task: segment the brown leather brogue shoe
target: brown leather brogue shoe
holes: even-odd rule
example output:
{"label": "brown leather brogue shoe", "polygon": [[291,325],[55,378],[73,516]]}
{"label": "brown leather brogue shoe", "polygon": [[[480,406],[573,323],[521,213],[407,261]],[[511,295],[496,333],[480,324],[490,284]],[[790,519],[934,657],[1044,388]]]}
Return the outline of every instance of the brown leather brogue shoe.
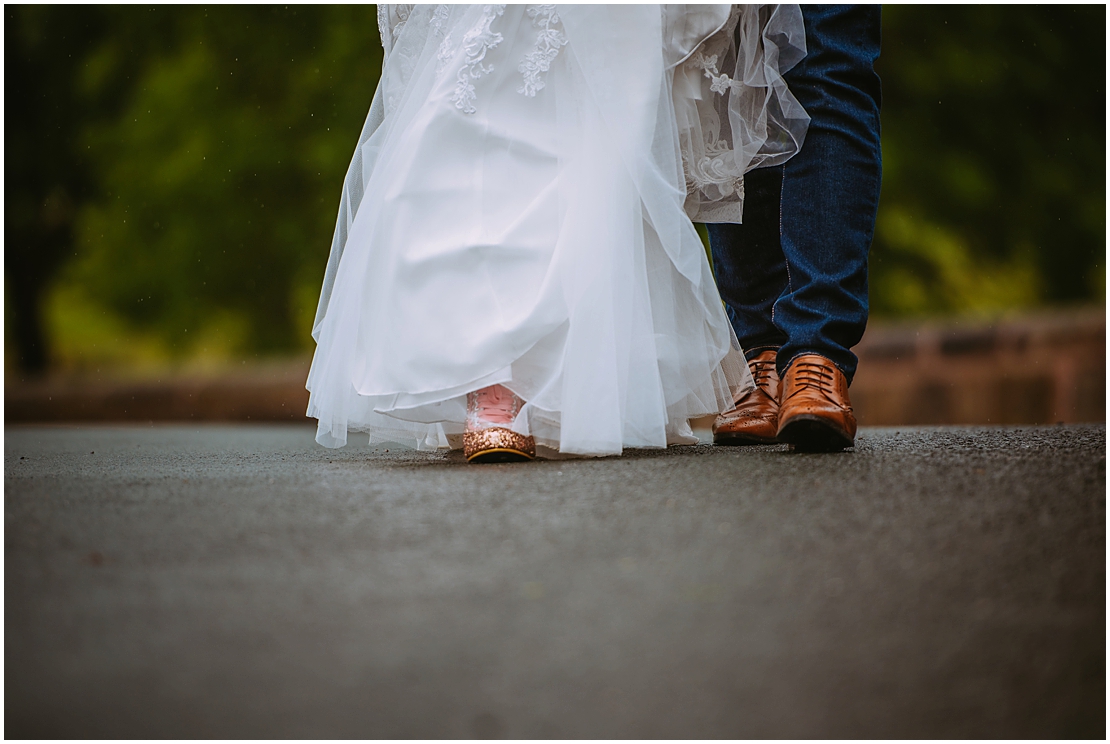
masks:
{"label": "brown leather brogue shoe", "polygon": [[714,444],[724,445],[775,444],[778,428],[780,381],[776,368],[776,350],[767,350],[750,360],[749,365],[756,387],[742,394],[735,402],[736,408],[732,411],[718,416],[713,424]]}
{"label": "brown leather brogue shoe", "polygon": [[847,378],[831,360],[816,354],[803,354],[793,360],[784,374],[777,441],[793,444],[796,450],[807,452],[832,452],[853,446],[857,425],[849,400]]}

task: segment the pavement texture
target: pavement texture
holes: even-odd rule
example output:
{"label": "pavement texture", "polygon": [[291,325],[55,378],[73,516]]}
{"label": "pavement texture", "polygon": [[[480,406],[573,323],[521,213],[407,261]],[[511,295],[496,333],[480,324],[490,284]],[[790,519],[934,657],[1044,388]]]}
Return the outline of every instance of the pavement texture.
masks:
{"label": "pavement texture", "polygon": [[341,738],[1105,737],[1105,426],[862,429],[855,452],[795,455],[782,446],[745,448],[685,447],[602,460],[468,466],[459,455],[352,445],[334,452],[315,445],[312,429],[297,425],[6,427],[5,456],[5,733],[8,738],[285,737]]}

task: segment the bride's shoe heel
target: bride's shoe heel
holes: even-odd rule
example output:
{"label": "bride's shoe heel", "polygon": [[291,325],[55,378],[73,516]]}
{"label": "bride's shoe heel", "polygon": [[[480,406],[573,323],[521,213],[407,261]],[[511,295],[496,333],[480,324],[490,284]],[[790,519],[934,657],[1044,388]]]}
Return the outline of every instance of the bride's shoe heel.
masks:
{"label": "bride's shoe heel", "polygon": [[484,463],[528,461],[535,458],[535,442],[533,437],[520,434],[503,425],[512,423],[523,404],[522,400],[502,385],[494,385],[467,394],[467,424],[463,439],[465,457],[468,462]]}

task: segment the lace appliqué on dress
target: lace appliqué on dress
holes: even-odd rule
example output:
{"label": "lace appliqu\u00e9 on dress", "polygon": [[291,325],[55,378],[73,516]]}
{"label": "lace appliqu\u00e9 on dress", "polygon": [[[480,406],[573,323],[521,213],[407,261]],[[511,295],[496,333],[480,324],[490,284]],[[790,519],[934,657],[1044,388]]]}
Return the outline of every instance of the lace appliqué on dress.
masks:
{"label": "lace appliqu\u00e9 on dress", "polygon": [[382,46],[387,58],[392,51],[394,46],[415,6],[411,4],[377,4],[377,17]]}
{"label": "lace appliqu\u00e9 on dress", "polygon": [[437,59],[436,72],[437,76],[442,72],[454,52],[452,45],[452,33],[443,31],[450,12],[450,6],[441,4],[437,6],[430,23],[433,34],[443,39],[437,52]]}
{"label": "lace appliqu\u00e9 on dress", "polygon": [[450,6],[445,4],[439,4],[436,7],[430,20],[429,25],[432,34],[439,36],[443,36],[443,28],[448,18],[450,11]]}
{"label": "lace appliqu\u00e9 on dress", "polygon": [[517,91],[529,97],[533,97],[546,86],[542,75],[547,72],[558,54],[561,47],[567,43],[555,5],[551,4],[529,6],[526,12],[540,30],[535,47],[518,66],[518,71],[523,74],[523,85]]}
{"label": "lace appliqu\u00e9 on dress", "polygon": [[[466,61],[457,76],[455,92],[451,99],[457,108],[466,114],[477,113],[473,103],[477,99],[473,81],[493,71],[493,65],[483,65],[487,52],[496,47],[504,39],[501,34],[492,30],[491,26],[494,20],[502,15],[505,9],[505,5],[488,5],[483,7],[483,14],[477,25],[465,34],[461,43],[462,48],[466,55]],[[440,60],[444,52],[441,48]]]}
{"label": "lace appliqu\u00e9 on dress", "polygon": [[443,39],[437,53],[437,61],[436,72],[437,76],[441,73],[450,60],[454,53],[452,42],[452,33],[448,32]]}
{"label": "lace appliqu\u00e9 on dress", "polygon": [[397,23],[392,27],[392,41],[396,42],[414,8],[414,4],[399,4],[392,6],[397,19]]}

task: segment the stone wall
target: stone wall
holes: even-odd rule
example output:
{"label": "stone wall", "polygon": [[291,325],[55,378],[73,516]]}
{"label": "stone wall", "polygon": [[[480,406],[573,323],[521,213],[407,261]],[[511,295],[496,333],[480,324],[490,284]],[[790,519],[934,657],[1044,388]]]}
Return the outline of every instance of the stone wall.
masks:
{"label": "stone wall", "polygon": [[856,350],[861,360],[851,392],[861,425],[931,424],[1042,424],[1105,421],[1105,311],[1101,309],[1054,313],[977,323],[972,322],[889,325],[874,324]]}
{"label": "stone wall", "polygon": [[[1010,318],[991,323],[935,322],[916,324],[872,324],[857,350],[861,363],[850,393],[861,425],[959,424],[1037,424],[1105,421],[1105,310],[1099,308]],[[5,391],[5,422],[122,421],[303,421],[308,397],[304,387],[308,360],[258,365],[228,374],[181,374],[155,379],[99,379],[95,377],[65,377],[25,383],[9,375]]]}

